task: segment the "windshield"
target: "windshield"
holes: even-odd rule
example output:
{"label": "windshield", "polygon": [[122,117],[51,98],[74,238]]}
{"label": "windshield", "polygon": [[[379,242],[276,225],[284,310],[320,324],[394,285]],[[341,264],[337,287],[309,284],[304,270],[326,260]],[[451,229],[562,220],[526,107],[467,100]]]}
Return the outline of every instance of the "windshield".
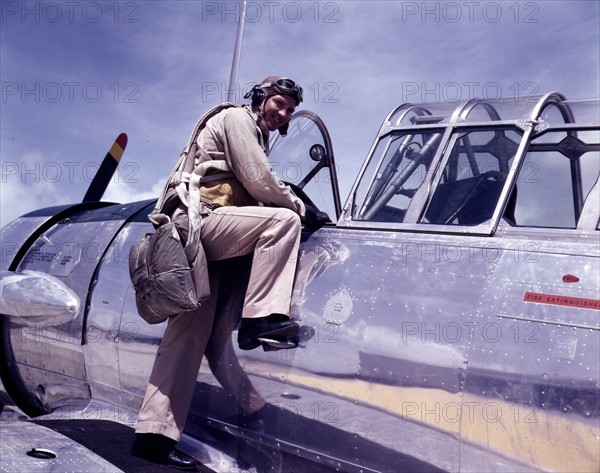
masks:
{"label": "windshield", "polygon": [[336,221],[341,212],[341,206],[332,147],[328,132],[325,126],[318,116],[311,112],[303,110],[294,114],[290,122],[287,136],[283,137],[278,134],[270,141],[270,148],[269,159],[274,170],[282,180],[296,186],[305,192],[318,209],[326,213],[332,221]]}
{"label": "windshield", "polygon": [[455,132],[450,142],[452,146],[450,156],[446,163],[440,180],[430,200],[421,223],[464,225],[476,225],[491,219],[518,148],[522,135],[516,130],[497,128],[485,130],[472,130]]}
{"label": "windshield", "polygon": [[391,133],[378,142],[363,179],[357,190],[356,201],[363,203],[357,208],[353,217],[357,220],[403,222],[408,205],[425,178],[435,152],[442,136],[442,130],[433,130],[416,133],[404,132]]}

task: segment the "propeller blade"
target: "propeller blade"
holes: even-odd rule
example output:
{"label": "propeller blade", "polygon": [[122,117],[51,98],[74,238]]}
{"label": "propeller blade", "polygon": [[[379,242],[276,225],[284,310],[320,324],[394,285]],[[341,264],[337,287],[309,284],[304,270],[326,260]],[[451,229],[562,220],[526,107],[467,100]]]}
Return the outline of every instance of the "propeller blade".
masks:
{"label": "propeller blade", "polygon": [[128,139],[127,135],[125,133],[121,133],[117,138],[102,162],[91,183],[90,184],[82,202],[87,202],[100,201],[117,167],[126,147]]}

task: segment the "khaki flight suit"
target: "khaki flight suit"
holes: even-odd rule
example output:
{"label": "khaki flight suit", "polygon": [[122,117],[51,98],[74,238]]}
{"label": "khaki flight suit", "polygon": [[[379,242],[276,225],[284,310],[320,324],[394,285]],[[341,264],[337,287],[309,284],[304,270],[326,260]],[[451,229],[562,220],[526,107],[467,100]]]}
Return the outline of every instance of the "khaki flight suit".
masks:
{"label": "khaki flight suit", "polygon": [[[180,314],[170,319],[158,350],[136,427],[136,433],[157,433],[179,441],[190,406],[202,358],[205,354],[211,370],[219,382],[239,402],[242,413],[251,414],[266,404],[239,365],[231,341],[231,333],[238,321],[240,306],[244,318],[264,317],[273,313],[289,314],[301,231],[300,216],[306,211],[303,204],[272,170],[266,155],[268,148],[256,123],[258,117],[248,108],[227,108],[209,120],[197,139],[198,146],[213,159],[226,161],[235,177],[221,182],[212,180],[202,191],[202,199],[206,204],[218,204],[201,222],[201,239],[209,265],[211,296],[198,310]],[[219,261],[254,253],[247,286],[241,282],[223,281]],[[187,215],[179,209],[172,217],[180,225],[187,229]]]}

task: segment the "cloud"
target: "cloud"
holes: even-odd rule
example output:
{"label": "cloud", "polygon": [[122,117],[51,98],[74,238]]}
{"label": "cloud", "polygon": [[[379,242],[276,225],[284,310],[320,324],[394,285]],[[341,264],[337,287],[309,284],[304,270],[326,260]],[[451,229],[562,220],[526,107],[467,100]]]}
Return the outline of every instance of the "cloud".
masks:
{"label": "cloud", "polygon": [[20,161],[2,161],[2,184],[0,192],[2,207],[0,214],[0,228],[19,216],[42,207],[48,207],[65,203],[64,197],[61,193],[62,186],[56,185],[65,170],[58,166],[46,164],[40,152],[31,152],[22,156]]}
{"label": "cloud", "polygon": [[110,184],[103,197],[103,200],[111,202],[125,203],[156,198],[162,193],[163,187],[166,181],[166,178],[156,181],[148,190],[141,191],[135,187],[122,181]]}

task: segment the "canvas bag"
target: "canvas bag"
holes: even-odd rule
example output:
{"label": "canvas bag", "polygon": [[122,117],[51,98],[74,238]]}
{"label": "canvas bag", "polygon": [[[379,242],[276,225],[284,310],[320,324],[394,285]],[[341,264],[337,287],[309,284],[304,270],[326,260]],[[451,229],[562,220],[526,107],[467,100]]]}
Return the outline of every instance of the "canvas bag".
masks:
{"label": "canvas bag", "polygon": [[[196,124],[188,142],[171,174],[155,207],[148,217],[157,230],[153,233],[147,233],[130,249],[129,268],[130,277],[135,293],[136,305],[140,316],[148,323],[153,324],[159,323],[177,314],[198,308],[210,295],[210,290],[206,258],[200,239],[200,226],[203,210],[200,195],[201,182],[207,179],[221,179],[232,175],[224,161],[211,160],[204,150],[198,148],[196,141],[198,135],[210,118],[226,108],[238,106],[234,104],[225,103],[211,109]],[[172,220],[173,213],[183,205],[187,208],[188,218],[177,222]],[[186,219],[189,227],[184,230],[180,225]],[[209,169],[212,176],[203,177]]]}
{"label": "canvas bag", "polygon": [[[188,259],[178,231],[173,221],[162,225],[153,233],[148,233],[132,247],[130,253],[129,268],[131,281],[134,287],[138,312],[145,321],[151,324],[159,323],[179,313],[196,309],[210,294],[209,290],[204,288],[202,273],[202,265],[207,266],[202,257],[191,264]],[[194,277],[195,272],[200,274]],[[199,246],[200,252],[204,254]]]}

